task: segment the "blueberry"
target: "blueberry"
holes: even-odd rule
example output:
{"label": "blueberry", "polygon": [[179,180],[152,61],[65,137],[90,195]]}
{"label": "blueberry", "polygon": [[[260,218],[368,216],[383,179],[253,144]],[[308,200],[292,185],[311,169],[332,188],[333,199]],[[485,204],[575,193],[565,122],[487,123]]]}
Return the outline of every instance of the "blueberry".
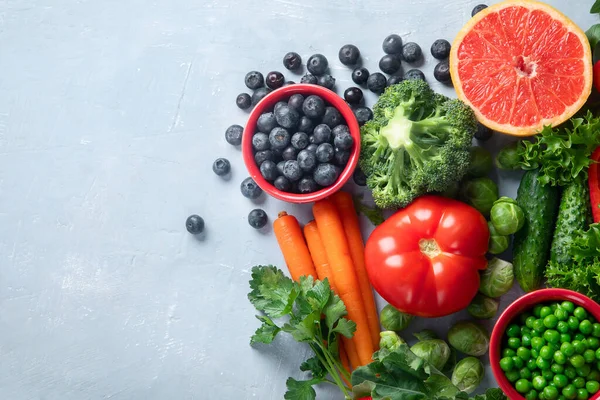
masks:
{"label": "blueberry", "polygon": [[302,63],[302,61],[301,56],[297,53],[293,52],[289,52],[284,56],[283,60],[283,64],[285,68],[291,71],[295,70],[301,67]]}
{"label": "blueberry", "polygon": [[293,147],[299,150],[301,150],[307,147],[309,143],[309,138],[307,134],[303,132],[297,132],[291,136],[291,143]]}
{"label": "blueberry", "polygon": [[260,72],[256,71],[251,71],[246,74],[245,79],[245,83],[248,88],[253,90],[258,89],[264,86],[264,78],[262,74]]}
{"label": "blueberry", "polygon": [[279,125],[284,128],[289,129],[295,128],[298,124],[300,119],[300,114],[294,109],[288,106],[286,102],[280,107],[274,112],[276,120]]}
{"label": "blueberry", "polygon": [[351,77],[354,83],[358,85],[362,85],[366,83],[370,75],[369,71],[365,68],[364,67],[360,67],[353,70]]}
{"label": "blueberry", "polygon": [[489,6],[485,5],[486,4],[480,4],[476,6],[475,6],[472,11],[471,16],[474,16],[478,13]]}
{"label": "blueberry", "polygon": [[277,163],[277,169],[279,174],[282,175],[283,175],[283,167],[285,163],[285,161],[281,161]]}
{"label": "blueberry", "polygon": [[289,132],[285,129],[281,127],[276,127],[269,133],[269,141],[273,149],[277,149],[282,150],[286,148],[290,143],[291,138]]}
{"label": "blueberry", "polygon": [[279,101],[274,105],[273,110],[274,113],[281,107],[285,105],[286,106],[288,105],[287,102],[283,101]]}
{"label": "blueberry", "polygon": [[187,218],[186,223],[186,228],[189,233],[194,234],[198,234],[202,232],[203,232],[205,224],[203,218],[197,215],[192,215]]}
{"label": "blueberry", "polygon": [[[298,180],[301,178],[303,173],[301,169],[297,160],[289,160],[284,163],[283,169],[283,176],[293,182]],[[302,150],[305,151],[307,150]]]}
{"label": "blueberry", "polygon": [[278,175],[277,167],[275,162],[268,160],[266,160],[261,164],[259,169],[260,169],[261,174],[265,179],[269,181],[273,181]]}
{"label": "blueberry", "polygon": [[212,168],[214,173],[219,176],[224,176],[228,174],[230,172],[231,168],[230,162],[227,159],[223,158],[219,158],[214,161]]}
{"label": "blueberry", "polygon": [[327,70],[328,66],[328,61],[324,55],[320,54],[314,54],[308,59],[307,64],[307,68],[310,73],[317,76],[324,74]]}
{"label": "blueberry", "polygon": [[245,110],[251,107],[252,102],[251,101],[251,97],[248,93],[242,93],[237,96],[236,100],[236,104],[238,108]]}
{"label": "blueberry", "polygon": [[279,88],[283,86],[285,80],[283,74],[280,72],[276,71],[272,71],[267,74],[266,79],[266,85],[271,89],[275,89]]}
{"label": "blueberry", "polygon": [[312,171],[315,167],[317,162],[316,154],[305,150],[301,150],[298,154],[297,159],[299,165],[302,171],[308,172]]}
{"label": "blueberry", "polygon": [[366,186],[366,176],[360,167],[357,167],[354,172],[353,175],[353,179],[356,185],[361,186]]}
{"label": "blueberry", "polygon": [[347,102],[354,105],[360,104],[363,98],[363,93],[361,89],[357,87],[350,87],[344,91],[344,97]]}
{"label": "blueberry", "polygon": [[308,73],[301,77],[300,83],[305,84],[316,84],[318,83],[318,79],[316,76],[309,73]]}
{"label": "blueberry", "polygon": [[346,130],[340,130],[337,132],[334,131],[334,145],[337,149],[344,150],[348,150],[352,148],[354,141],[349,131],[345,125],[339,125],[346,128]]}
{"label": "blueberry", "polygon": [[402,56],[403,60],[409,63],[413,63],[418,61],[422,56],[422,51],[420,47],[417,43],[413,42],[407,42],[402,48]]}
{"label": "blueberry", "polygon": [[397,84],[403,81],[404,80],[402,76],[397,75],[393,75],[389,77],[387,81],[387,86],[391,86],[395,84]]}
{"label": "blueberry", "polygon": [[451,48],[451,44],[447,40],[443,39],[438,39],[431,45],[431,53],[434,58],[441,60],[448,58]]}
{"label": "blueberry", "polygon": [[318,77],[318,81],[317,84],[330,90],[333,90],[336,81],[335,78],[328,74],[325,74]]}
{"label": "blueberry", "polygon": [[309,134],[313,131],[314,128],[312,120],[305,116],[302,116],[299,123],[298,128],[299,131]]}
{"label": "blueberry", "polygon": [[314,153],[316,156],[316,150],[318,149],[318,145],[313,143],[311,144],[309,144],[306,149],[303,150],[308,151]]}
{"label": "blueberry", "polygon": [[260,132],[267,133],[267,134],[271,132],[271,130],[277,126],[277,122],[273,113],[272,112],[268,112],[260,115],[257,121],[257,128]]}
{"label": "blueberry", "polygon": [[251,99],[252,101],[252,105],[256,105],[261,100],[270,92],[270,89],[263,87],[260,88],[255,90],[252,95]]}
{"label": "blueberry", "polygon": [[347,134],[349,135],[350,133],[349,128],[347,125],[343,124],[339,124],[332,129],[332,133],[334,137],[334,142],[335,140],[335,136]]}
{"label": "blueberry", "polygon": [[332,160],[335,152],[334,147],[329,143],[323,143],[319,145],[318,146],[316,150],[316,157],[319,162],[324,163],[328,162]]}
{"label": "blueberry", "polygon": [[329,106],[325,108],[325,113],[322,119],[322,123],[327,125],[332,128],[344,122],[344,119],[339,111],[334,107]]}
{"label": "blueberry", "polygon": [[405,73],[404,78],[405,80],[416,79],[424,80],[425,82],[425,76],[422,71],[421,71],[417,69],[411,69]]}
{"label": "blueberry", "polygon": [[264,161],[271,160],[269,161],[274,161],[275,159],[275,155],[273,151],[271,150],[263,150],[261,151],[257,151],[254,155],[255,162],[259,167]]}
{"label": "blueberry", "polygon": [[434,78],[440,82],[446,83],[451,81],[451,77],[449,68],[449,64],[448,60],[445,60],[440,62],[435,66],[434,71]]}
{"label": "blueberry", "polygon": [[314,119],[322,118],[325,113],[325,104],[322,98],[316,95],[309,95],[305,100],[302,107],[302,110],[307,117]]}
{"label": "blueberry", "polygon": [[335,151],[334,158],[335,163],[339,166],[344,167],[347,163],[349,159],[351,153],[347,150],[336,149]]}
{"label": "blueberry", "polygon": [[322,163],[317,166],[313,174],[313,177],[316,183],[322,186],[329,186],[333,184],[337,179],[339,175],[339,169],[333,165],[328,163]]}
{"label": "blueberry", "polygon": [[286,177],[282,176],[279,176],[275,179],[274,184],[275,188],[282,191],[289,192],[291,188],[291,183]]}
{"label": "blueberry", "polygon": [[262,190],[250,176],[242,181],[240,187],[242,195],[247,198],[252,199],[256,199],[262,194]]}
{"label": "blueberry", "polygon": [[260,151],[269,149],[270,146],[269,141],[269,136],[266,134],[261,132],[257,132],[252,138],[252,143],[253,147],[256,151]]}
{"label": "blueberry", "polygon": [[302,194],[306,194],[314,192],[318,190],[318,186],[314,179],[309,177],[303,177],[298,183],[298,188],[297,186],[298,193]]}
{"label": "blueberry", "polygon": [[368,89],[375,93],[379,94],[383,92],[386,86],[387,82],[387,81],[384,75],[378,72],[372,74],[368,77],[367,84]]}
{"label": "blueberry", "polygon": [[393,74],[399,71],[401,67],[401,61],[397,56],[393,55],[386,54],[380,59],[379,63],[379,67],[381,71],[387,74]]}
{"label": "blueberry", "polygon": [[235,146],[240,145],[242,141],[243,129],[243,127],[239,125],[230,125],[232,126],[228,127],[225,133],[225,138],[228,143]]}
{"label": "blueberry", "polygon": [[489,128],[484,125],[480,123],[477,123],[477,130],[474,136],[477,140],[483,141],[487,141],[488,140],[492,137],[493,133]]}
{"label": "blueberry", "polygon": [[360,51],[356,46],[349,44],[342,46],[339,51],[338,55],[340,62],[344,65],[348,66],[356,64],[360,56]]}
{"label": "blueberry", "polygon": [[304,96],[301,94],[293,94],[288,100],[288,106],[298,112],[302,112],[302,105],[304,101]]}
{"label": "blueberry", "polygon": [[256,229],[258,229],[262,228],[267,224],[268,218],[268,217],[265,211],[261,209],[254,209],[249,213],[248,217],[248,221],[249,225]]}
{"label": "blueberry", "polygon": [[358,107],[353,110],[353,111],[359,125],[360,126],[364,125],[364,124],[372,119],[373,119],[373,114],[372,110],[367,107]]}
{"label": "blueberry", "polygon": [[391,34],[384,39],[382,46],[383,51],[387,54],[400,54],[402,51],[402,39],[399,35],[395,34]]}

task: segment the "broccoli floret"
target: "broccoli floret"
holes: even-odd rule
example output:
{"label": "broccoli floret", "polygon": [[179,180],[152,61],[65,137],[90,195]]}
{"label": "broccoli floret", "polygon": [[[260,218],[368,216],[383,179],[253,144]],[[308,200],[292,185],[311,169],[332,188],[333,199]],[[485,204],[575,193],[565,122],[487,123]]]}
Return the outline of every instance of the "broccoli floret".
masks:
{"label": "broccoli floret", "polygon": [[372,191],[375,202],[380,208],[391,208],[404,207],[417,197],[425,193],[445,191],[461,179],[467,171],[470,161],[469,151],[473,136],[476,131],[476,121],[473,111],[465,104],[458,100],[452,100],[433,91],[426,82],[419,80],[407,80],[387,88],[373,108],[374,118],[361,128],[361,148],[360,165],[367,177],[367,184]]}

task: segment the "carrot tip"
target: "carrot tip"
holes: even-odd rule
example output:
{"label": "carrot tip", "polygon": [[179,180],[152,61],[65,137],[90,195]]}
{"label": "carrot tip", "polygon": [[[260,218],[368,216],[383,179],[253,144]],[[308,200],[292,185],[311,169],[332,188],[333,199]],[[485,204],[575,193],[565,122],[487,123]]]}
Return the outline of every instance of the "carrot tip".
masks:
{"label": "carrot tip", "polygon": [[280,218],[288,215],[286,211],[282,211],[278,213],[278,218]]}

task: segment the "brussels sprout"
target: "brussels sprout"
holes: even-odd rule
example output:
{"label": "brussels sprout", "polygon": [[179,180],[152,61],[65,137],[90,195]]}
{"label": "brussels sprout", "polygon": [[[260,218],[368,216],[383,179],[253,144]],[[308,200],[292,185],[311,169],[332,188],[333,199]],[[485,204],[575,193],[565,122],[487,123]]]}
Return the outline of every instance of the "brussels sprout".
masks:
{"label": "brussels sprout", "polygon": [[433,339],[439,339],[439,337],[433,330],[427,329],[425,329],[421,331],[413,334],[419,341],[423,341]]}
{"label": "brussels sprout", "polygon": [[490,338],[488,332],[482,326],[477,323],[469,321],[463,321],[457,323],[451,327],[448,333],[448,340],[451,346],[463,353],[472,356],[481,356],[487,352]]}
{"label": "brussels sprout", "polygon": [[476,147],[471,147],[470,153],[471,157],[471,161],[470,166],[467,173],[468,176],[478,178],[487,176],[491,171],[493,166],[493,162],[492,157],[489,151],[482,147]]}
{"label": "brussels sprout", "polygon": [[465,201],[481,212],[484,216],[488,216],[493,204],[499,197],[497,185],[491,179],[484,177],[470,180],[465,182],[461,190],[461,194]]}
{"label": "brussels sprout", "polygon": [[393,331],[384,331],[380,333],[380,341],[379,343],[380,349],[386,349],[392,351],[396,350],[400,345],[406,343],[402,338]]}
{"label": "brussels sprout", "polygon": [[519,155],[518,148],[518,142],[514,142],[503,149],[497,154],[496,159],[496,165],[499,169],[510,170],[516,170],[520,169],[521,156]]}
{"label": "brussels sprout", "polygon": [[407,328],[410,323],[414,317],[412,315],[406,314],[400,311],[388,303],[382,310],[380,314],[380,322],[383,328],[387,330],[396,331],[401,331]]}
{"label": "brussels sprout", "polygon": [[501,235],[510,235],[515,233],[523,227],[525,219],[523,211],[516,201],[507,197],[502,197],[494,203],[490,212],[490,219],[496,231]]}
{"label": "brussels sprout", "polygon": [[441,370],[449,359],[450,355],[450,348],[444,340],[438,339],[431,339],[418,342],[409,349],[418,356],[426,360],[436,369]]}
{"label": "brussels sprout", "polygon": [[478,293],[467,308],[468,313],[475,318],[480,319],[488,319],[493,318],[496,314],[498,310],[499,304],[497,300],[491,298]]}
{"label": "brussels sprout", "polygon": [[499,254],[503,252],[508,249],[510,243],[509,236],[501,235],[497,232],[494,226],[491,222],[488,222],[488,226],[490,233],[490,237],[488,247],[488,252],[492,254]]}
{"label": "brussels sprout", "polygon": [[514,278],[513,264],[497,258],[493,258],[488,263],[487,269],[481,272],[480,281],[480,286],[479,291],[486,296],[496,298],[506,294],[511,288],[513,286]]}
{"label": "brussels sprout", "polygon": [[452,374],[451,380],[454,385],[460,389],[460,390],[469,394],[473,392],[479,385],[483,379],[485,374],[485,370],[483,365],[480,360],[474,357],[467,357],[460,361],[456,366]]}

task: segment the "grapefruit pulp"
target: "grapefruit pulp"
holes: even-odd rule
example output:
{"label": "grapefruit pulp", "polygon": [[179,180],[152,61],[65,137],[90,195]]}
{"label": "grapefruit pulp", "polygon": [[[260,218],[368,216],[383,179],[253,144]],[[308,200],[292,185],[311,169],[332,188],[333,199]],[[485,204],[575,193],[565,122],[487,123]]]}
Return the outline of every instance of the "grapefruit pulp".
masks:
{"label": "grapefruit pulp", "polygon": [[450,69],[453,83],[459,98],[472,107],[481,123],[494,130],[517,136],[528,136],[537,133],[546,125],[556,126],[568,119],[582,107],[590,94],[593,82],[592,61],[590,46],[584,32],[563,14],[546,4],[530,0],[508,0],[485,9],[474,16],[458,34],[452,46],[450,57]]}

